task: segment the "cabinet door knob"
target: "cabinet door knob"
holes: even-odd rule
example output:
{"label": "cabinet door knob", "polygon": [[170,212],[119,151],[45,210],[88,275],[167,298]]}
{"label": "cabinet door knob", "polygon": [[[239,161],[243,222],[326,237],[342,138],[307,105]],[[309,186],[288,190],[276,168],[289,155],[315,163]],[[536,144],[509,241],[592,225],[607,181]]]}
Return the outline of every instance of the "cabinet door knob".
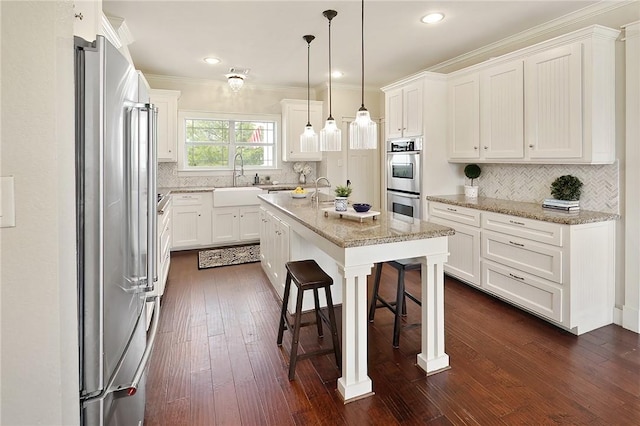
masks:
{"label": "cabinet door knob", "polygon": [[484,149],[487,150],[488,150],[488,146],[484,146]]}
{"label": "cabinet door knob", "polygon": [[530,143],[529,148],[533,149],[535,147],[533,146],[535,145],[531,144]]}
{"label": "cabinet door knob", "polygon": [[478,150],[478,147],[476,146],[474,146],[474,150]]}

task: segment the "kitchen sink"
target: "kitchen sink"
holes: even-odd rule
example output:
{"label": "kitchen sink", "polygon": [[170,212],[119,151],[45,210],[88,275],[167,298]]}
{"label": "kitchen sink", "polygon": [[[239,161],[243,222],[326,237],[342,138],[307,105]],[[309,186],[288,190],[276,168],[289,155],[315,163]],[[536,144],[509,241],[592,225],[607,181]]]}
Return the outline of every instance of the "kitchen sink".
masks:
{"label": "kitchen sink", "polygon": [[254,205],[258,204],[257,195],[262,194],[263,190],[261,188],[253,187],[225,187],[221,188],[215,188],[213,192],[213,207],[227,207],[249,205]]}

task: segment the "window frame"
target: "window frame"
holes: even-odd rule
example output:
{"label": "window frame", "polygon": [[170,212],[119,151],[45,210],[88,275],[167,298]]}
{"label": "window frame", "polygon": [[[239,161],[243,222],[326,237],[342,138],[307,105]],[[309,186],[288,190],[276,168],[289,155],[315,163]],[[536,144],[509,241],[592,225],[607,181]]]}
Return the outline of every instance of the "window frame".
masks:
{"label": "window frame", "polygon": [[[228,167],[207,168],[203,167],[199,168],[191,168],[187,166],[186,161],[186,120],[192,119],[197,120],[243,121],[259,121],[272,122],[274,125],[274,135],[273,152],[274,158],[272,167],[263,166],[245,165],[244,170],[267,171],[276,171],[281,169],[281,146],[280,139],[281,115],[277,114],[244,114],[220,113],[204,111],[184,110],[179,110],[177,120],[178,133],[177,148],[177,167],[179,175],[184,175],[217,176],[226,175],[233,170],[233,165],[231,161]],[[238,144],[230,142],[229,147],[229,158],[232,159],[235,155]],[[245,143],[244,142],[244,146],[257,146]]]}

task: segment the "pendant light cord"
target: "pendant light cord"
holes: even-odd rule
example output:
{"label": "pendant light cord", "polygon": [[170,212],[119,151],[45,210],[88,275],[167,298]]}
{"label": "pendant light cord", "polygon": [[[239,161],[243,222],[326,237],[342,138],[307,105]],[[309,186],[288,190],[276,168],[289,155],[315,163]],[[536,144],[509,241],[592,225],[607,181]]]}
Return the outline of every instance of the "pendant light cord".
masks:
{"label": "pendant light cord", "polygon": [[328,120],[333,120],[332,113],[332,73],[331,50],[331,18],[329,18],[329,34],[328,38],[329,56],[328,60],[329,66],[329,115]]}
{"label": "pendant light cord", "polygon": [[308,51],[307,72],[307,103],[308,103],[307,107],[308,119],[307,126],[311,126],[310,119],[310,42],[312,41],[308,41]]}
{"label": "pendant light cord", "polygon": [[362,0],[361,17],[361,39],[362,43],[361,48],[361,78],[362,82],[361,95],[361,110],[365,109],[364,104],[364,57],[365,53],[364,44],[364,0]]}

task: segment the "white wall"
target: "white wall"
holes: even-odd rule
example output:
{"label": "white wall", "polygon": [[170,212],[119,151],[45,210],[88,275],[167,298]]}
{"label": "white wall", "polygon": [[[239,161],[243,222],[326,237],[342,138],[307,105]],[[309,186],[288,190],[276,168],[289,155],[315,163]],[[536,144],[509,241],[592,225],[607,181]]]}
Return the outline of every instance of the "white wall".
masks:
{"label": "white wall", "polygon": [[626,86],[627,97],[626,102],[626,179],[628,183],[625,196],[625,246],[626,252],[624,301],[622,322],[623,326],[636,332],[640,332],[640,265],[638,261],[640,250],[640,194],[638,187],[640,180],[640,125],[638,119],[640,112],[640,20],[626,28],[627,47]]}
{"label": "white wall", "polygon": [[2,108],[1,147],[2,174],[15,176],[16,227],[0,229],[1,258],[0,293],[1,418],[0,424],[9,425],[63,424],[68,425],[78,424],[78,373],[75,250],[74,193],[73,62],[73,6],[71,1],[1,1],[2,66],[1,71]]}

